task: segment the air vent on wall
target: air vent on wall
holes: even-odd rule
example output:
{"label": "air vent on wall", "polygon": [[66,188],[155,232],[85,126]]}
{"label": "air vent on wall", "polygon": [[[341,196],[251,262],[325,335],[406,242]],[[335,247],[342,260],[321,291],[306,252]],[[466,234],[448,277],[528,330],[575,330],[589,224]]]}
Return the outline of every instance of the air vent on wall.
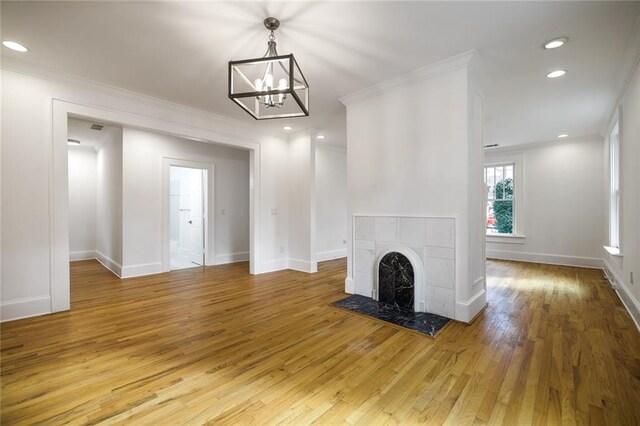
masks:
{"label": "air vent on wall", "polygon": [[89,127],[93,130],[101,131],[104,127],[103,125],[97,124],[93,124]]}
{"label": "air vent on wall", "polygon": [[496,143],[494,144],[485,145],[484,148],[494,148],[500,146]]}

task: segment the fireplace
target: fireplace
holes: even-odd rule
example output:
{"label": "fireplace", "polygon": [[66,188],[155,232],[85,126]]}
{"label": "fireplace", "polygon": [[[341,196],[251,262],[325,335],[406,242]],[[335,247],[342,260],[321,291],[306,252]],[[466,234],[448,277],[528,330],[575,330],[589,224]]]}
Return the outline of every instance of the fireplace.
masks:
{"label": "fireplace", "polygon": [[402,310],[410,311],[414,311],[414,294],[415,278],[413,266],[408,258],[399,252],[390,252],[380,260],[378,270],[378,301]]}
{"label": "fireplace", "polygon": [[354,216],[353,227],[354,246],[353,244],[352,288],[350,292],[368,297],[379,303],[392,306],[397,305],[408,311],[433,313],[450,318],[454,318],[455,290],[455,218],[448,217]]}

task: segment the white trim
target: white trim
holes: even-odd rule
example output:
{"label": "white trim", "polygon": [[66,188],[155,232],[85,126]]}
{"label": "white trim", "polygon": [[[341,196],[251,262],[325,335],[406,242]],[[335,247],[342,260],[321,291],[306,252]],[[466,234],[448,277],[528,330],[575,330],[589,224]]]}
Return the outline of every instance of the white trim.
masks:
{"label": "white trim", "polygon": [[71,252],[69,253],[69,257],[70,261],[88,260],[97,258],[96,250],[86,250],[84,251],[77,251]]}
{"label": "white trim", "polygon": [[320,252],[318,252],[315,259],[319,262],[336,259],[343,258],[347,256],[347,250],[345,247],[340,249],[331,250]]}
{"label": "white trim", "polygon": [[102,253],[96,249],[96,255],[95,259],[105,267],[113,273],[120,278],[122,277],[122,265],[121,265]]}
{"label": "white trim", "polygon": [[608,253],[610,255],[618,257],[623,257],[623,255],[618,247],[603,246],[603,247]]}
{"label": "white trim", "polygon": [[499,154],[518,153],[528,150],[541,148],[551,146],[559,146],[569,144],[580,143],[586,140],[595,140],[602,141],[602,135],[595,133],[590,134],[573,136],[561,139],[543,140],[519,144],[507,145],[489,148],[485,148],[484,151],[485,157]]}
{"label": "white trim", "polygon": [[606,258],[603,259],[605,275],[627,311],[639,331],[640,331],[640,303],[635,298],[632,293],[631,294],[618,274],[615,267],[614,268]]}
{"label": "white trim", "polygon": [[[483,166],[483,173],[484,168],[508,164],[513,164],[514,168],[513,173],[514,188],[513,201],[513,231],[515,236],[520,236],[524,235],[525,211],[525,192],[524,169],[525,165],[522,151],[514,153],[494,153],[485,155],[485,163]],[[486,206],[487,198],[485,194],[485,210]]]}
{"label": "white trim", "polygon": [[234,263],[248,261],[250,256],[249,252],[239,252],[235,253],[230,253],[226,254],[216,255],[214,265],[218,265]]}
{"label": "white trim", "polygon": [[[439,77],[446,74],[459,69],[470,68],[478,61],[478,54],[476,50],[470,50],[441,61],[431,64],[408,73],[374,85],[360,90],[354,93],[339,98],[339,101],[348,107],[389,92],[422,81]],[[476,66],[476,74],[480,71]]]}
{"label": "white trim", "polygon": [[601,269],[603,265],[603,262],[601,258],[597,258],[548,254],[521,252],[494,250],[487,250],[486,257],[490,259],[495,259],[519,261],[525,262],[557,265],[570,266]]}
{"label": "white trim", "polygon": [[522,235],[492,234],[486,234],[486,243],[511,244],[524,244],[526,236]]}
{"label": "white trim", "polygon": [[316,148],[321,149],[342,153],[342,154],[346,154],[347,152],[347,147],[345,146],[339,146],[334,144],[330,144],[323,141],[324,142],[319,142],[315,144]]}
{"label": "white trim", "polygon": [[464,302],[460,302],[456,301],[455,308],[455,319],[466,323],[470,323],[475,317],[487,304],[486,299],[486,291],[483,289],[478,293],[471,298]]}
{"label": "white trim", "polygon": [[354,282],[352,277],[346,277],[345,280],[345,293],[350,294],[354,294],[355,292],[354,286]]}
{"label": "white trim", "polygon": [[266,273],[279,271],[288,269],[288,261],[285,257],[285,259],[278,259],[265,262],[261,266],[261,273]]}
{"label": "white trim", "polygon": [[288,261],[288,269],[309,273],[313,273],[317,272],[317,262],[297,259],[291,259],[291,257]]}
{"label": "white trim", "polygon": [[[69,116],[82,117],[96,119],[107,124],[114,123],[122,126],[143,129],[204,142],[213,142],[250,150],[250,274],[259,274],[260,234],[259,224],[260,208],[260,144],[244,137],[227,134],[210,128],[202,128],[166,120],[51,97],[51,122],[52,130],[51,139],[48,144],[49,172],[50,274],[51,311],[56,312],[70,309],[69,244],[68,219],[68,162],[67,121]],[[175,111],[182,111],[177,104]],[[115,273],[114,268],[105,265]]]}
{"label": "white trim", "polygon": [[40,297],[35,297],[12,300],[4,302],[0,305],[0,322],[10,321],[47,314],[51,313],[51,302],[49,296],[38,296]]}
{"label": "white trim", "polygon": [[629,314],[636,327],[640,332],[640,304],[633,296],[623,284],[615,290],[623,305]]}
{"label": "white trim", "polygon": [[[265,129],[257,130],[249,125],[244,121],[221,115],[186,105],[163,99],[93,80],[80,77],[30,63],[14,57],[3,56],[0,69],[31,77],[46,80],[58,84],[64,84],[79,88],[94,90],[121,98],[150,103],[159,108],[165,108],[190,115],[197,119],[202,119],[214,125],[232,126],[235,134],[239,130],[244,138],[256,142],[258,137],[265,133]],[[275,132],[271,136],[278,136]]]}
{"label": "white trim", "polygon": [[358,213],[360,214],[352,214],[352,216],[355,220],[355,217],[387,217],[410,218],[424,218],[428,219],[431,218],[436,219],[440,219],[445,218],[458,220],[458,215],[449,215],[417,214],[411,214],[413,215],[405,214],[381,214],[377,213],[373,214],[364,214]]}
{"label": "white trim", "polygon": [[123,267],[122,270],[121,278],[128,278],[137,277],[156,274],[163,272],[163,266],[161,262],[154,263],[126,266]]}

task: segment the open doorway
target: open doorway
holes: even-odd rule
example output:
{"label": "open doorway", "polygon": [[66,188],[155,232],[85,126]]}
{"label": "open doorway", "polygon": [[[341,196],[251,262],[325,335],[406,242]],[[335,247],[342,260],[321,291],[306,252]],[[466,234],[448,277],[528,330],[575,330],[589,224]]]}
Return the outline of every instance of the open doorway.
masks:
{"label": "open doorway", "polygon": [[170,166],[169,204],[170,214],[170,269],[174,270],[201,266],[205,266],[205,234],[206,214],[205,203],[206,195],[205,190],[207,178],[207,170],[180,166]]}

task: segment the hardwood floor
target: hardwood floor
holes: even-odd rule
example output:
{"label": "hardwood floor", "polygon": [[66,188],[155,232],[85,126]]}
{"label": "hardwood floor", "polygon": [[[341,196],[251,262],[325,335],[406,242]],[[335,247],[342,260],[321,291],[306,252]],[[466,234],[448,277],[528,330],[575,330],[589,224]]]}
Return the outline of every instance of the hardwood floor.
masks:
{"label": "hardwood floor", "polygon": [[180,271],[167,274],[120,281],[94,261],[75,262],[72,266],[72,311],[2,324],[1,394],[2,424],[122,423],[149,424],[255,423],[332,424],[426,423],[431,424],[640,424],[640,334],[599,270],[499,261],[488,262],[488,307],[471,326],[453,322],[435,340],[328,306],[331,301],[344,297],[345,261],[323,262],[317,275],[286,271],[250,277],[246,263]]}

